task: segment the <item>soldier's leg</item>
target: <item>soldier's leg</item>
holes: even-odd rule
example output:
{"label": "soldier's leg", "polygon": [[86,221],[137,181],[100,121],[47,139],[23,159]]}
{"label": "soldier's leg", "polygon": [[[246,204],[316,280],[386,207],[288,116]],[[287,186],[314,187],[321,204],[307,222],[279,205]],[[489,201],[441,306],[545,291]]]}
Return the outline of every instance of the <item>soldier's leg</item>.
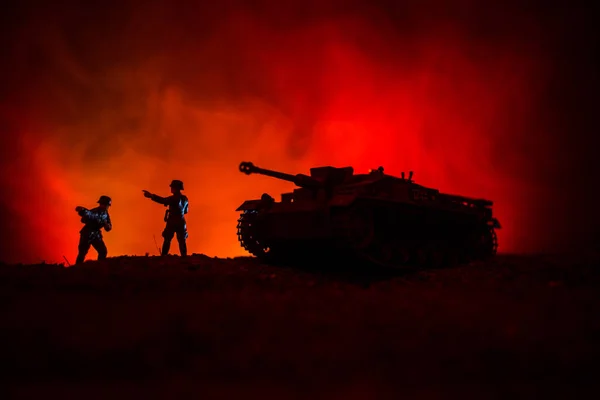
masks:
{"label": "soldier's leg", "polygon": [[97,252],[98,254],[98,260],[102,260],[106,259],[107,255],[107,248],[102,238],[99,238],[92,242],[92,245]]}
{"label": "soldier's leg", "polygon": [[78,246],[78,255],[76,259],[76,264],[79,264],[83,263],[88,252],[90,247],[90,244],[87,236],[83,235],[80,235],[80,238]]}
{"label": "soldier's leg", "polygon": [[186,240],[188,236],[187,230],[184,228],[177,231],[177,238],[179,246],[180,254],[183,257],[187,256],[187,245]]}
{"label": "soldier's leg", "polygon": [[161,254],[162,256],[168,255],[170,248],[171,242],[174,236],[175,232],[171,228],[167,226],[163,231],[162,235],[164,239]]}

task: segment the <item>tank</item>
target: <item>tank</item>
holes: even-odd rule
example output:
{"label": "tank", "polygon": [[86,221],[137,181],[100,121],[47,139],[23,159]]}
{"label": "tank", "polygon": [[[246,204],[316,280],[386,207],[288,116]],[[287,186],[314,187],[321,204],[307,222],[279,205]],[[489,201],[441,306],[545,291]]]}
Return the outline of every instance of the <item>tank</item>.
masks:
{"label": "tank", "polygon": [[281,194],[279,202],[266,192],[258,199],[246,200],[235,210],[240,212],[237,228],[239,242],[246,251],[267,263],[292,263],[302,260],[310,262],[325,254],[361,260],[384,267],[400,268],[409,266],[434,267],[485,259],[495,255],[498,247],[496,231],[501,225],[492,213],[493,201],[444,193],[415,183],[412,171],[399,177],[385,174],[383,166],[363,174],[355,174],[352,167],[321,166],[310,169],[310,175],[299,174],[295,175],[257,167],[251,162],[241,162],[239,171],[247,175],[258,174],[293,183],[296,187],[291,192]]}

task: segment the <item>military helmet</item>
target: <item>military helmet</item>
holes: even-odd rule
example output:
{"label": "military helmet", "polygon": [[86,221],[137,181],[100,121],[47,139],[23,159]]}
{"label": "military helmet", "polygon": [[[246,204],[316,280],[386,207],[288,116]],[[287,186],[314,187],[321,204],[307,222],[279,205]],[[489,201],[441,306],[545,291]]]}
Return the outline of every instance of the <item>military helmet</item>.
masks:
{"label": "military helmet", "polygon": [[102,195],[97,202],[97,203],[110,206],[112,203],[112,201],[110,197],[105,195]]}
{"label": "military helmet", "polygon": [[172,180],[170,187],[173,187],[180,190],[184,190],[183,182],[180,180]]}

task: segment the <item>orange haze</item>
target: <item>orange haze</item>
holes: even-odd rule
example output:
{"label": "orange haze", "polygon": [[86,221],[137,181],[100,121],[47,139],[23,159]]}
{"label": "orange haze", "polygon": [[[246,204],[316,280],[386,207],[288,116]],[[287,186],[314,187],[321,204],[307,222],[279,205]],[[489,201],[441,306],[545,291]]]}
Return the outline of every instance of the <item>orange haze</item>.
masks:
{"label": "orange haze", "polygon": [[408,2],[404,8],[354,2],[304,2],[304,7],[261,1],[252,8],[226,1],[208,8],[164,1],[91,9],[21,9],[11,31],[8,93],[2,108],[5,159],[1,181],[8,194],[3,198],[4,231],[12,237],[0,258],[10,262],[62,262],[63,255],[74,262],[80,222],[73,208],[77,205],[92,207],[102,193],[114,198],[110,212],[115,230],[104,235],[110,256],[156,254],[161,241],[163,208],[142,197],[142,188],[167,196],[171,179],[183,179],[190,202],[189,250],[214,256],[245,255],[237,241],[235,208],[246,199],[292,190],[291,184],[259,176],[244,176],[236,170],[240,161],[251,161],[260,166],[295,173],[305,173],[316,165],[353,166],[358,172],[382,165],[391,174],[414,170],[416,182],[448,192],[494,200],[494,209],[504,228],[499,232],[500,252],[542,251],[554,247],[558,239],[544,216],[556,203],[539,205],[535,198],[551,199],[557,188],[543,177],[556,172],[567,158],[558,151],[564,138],[551,134],[549,124],[540,124],[540,103],[553,71],[540,24],[531,15],[476,8],[477,2],[461,1],[454,7],[433,8],[432,2]]}

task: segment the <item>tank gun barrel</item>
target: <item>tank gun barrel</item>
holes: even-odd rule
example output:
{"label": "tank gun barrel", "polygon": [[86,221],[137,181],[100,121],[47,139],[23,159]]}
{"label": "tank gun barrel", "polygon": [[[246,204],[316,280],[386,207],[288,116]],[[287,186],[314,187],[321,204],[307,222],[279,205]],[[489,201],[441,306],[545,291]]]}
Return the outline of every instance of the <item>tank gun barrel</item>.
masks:
{"label": "tank gun barrel", "polygon": [[241,162],[239,166],[239,171],[247,175],[254,174],[258,174],[267,176],[282,180],[288,181],[293,183],[297,186],[307,188],[318,188],[323,186],[321,182],[309,176],[302,174],[298,174],[294,175],[277,171],[261,168],[256,166],[251,162]]}

